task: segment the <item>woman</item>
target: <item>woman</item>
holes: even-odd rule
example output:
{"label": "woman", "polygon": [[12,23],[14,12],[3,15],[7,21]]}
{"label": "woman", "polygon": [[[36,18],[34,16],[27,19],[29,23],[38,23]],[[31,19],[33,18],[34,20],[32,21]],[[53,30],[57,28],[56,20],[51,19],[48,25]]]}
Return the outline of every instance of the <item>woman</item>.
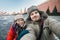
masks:
{"label": "woman", "polygon": [[24,19],[22,15],[17,15],[15,18],[14,23],[10,28],[10,29],[7,36],[7,40],[17,40],[21,32],[26,29],[27,25],[25,23]]}
{"label": "woman", "polygon": [[27,22],[28,26],[26,30],[30,31],[29,32],[29,33],[24,35],[20,40],[55,40],[53,33],[56,34],[60,39],[60,22],[56,21],[55,19],[49,18],[47,14],[42,11],[39,11],[37,7],[35,6],[31,6],[30,9],[29,7],[27,11],[28,15]]}

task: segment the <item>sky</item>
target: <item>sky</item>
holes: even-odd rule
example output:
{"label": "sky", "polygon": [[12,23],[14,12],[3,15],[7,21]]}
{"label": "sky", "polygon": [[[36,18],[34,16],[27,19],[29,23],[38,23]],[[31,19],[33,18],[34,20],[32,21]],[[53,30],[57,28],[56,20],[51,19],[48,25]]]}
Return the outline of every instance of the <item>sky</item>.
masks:
{"label": "sky", "polygon": [[6,12],[4,11],[9,12],[13,12],[13,11],[17,12],[25,9],[26,7],[26,9],[31,6],[34,5],[38,5],[43,3],[47,1],[48,0],[0,0],[0,11],[2,11]]}

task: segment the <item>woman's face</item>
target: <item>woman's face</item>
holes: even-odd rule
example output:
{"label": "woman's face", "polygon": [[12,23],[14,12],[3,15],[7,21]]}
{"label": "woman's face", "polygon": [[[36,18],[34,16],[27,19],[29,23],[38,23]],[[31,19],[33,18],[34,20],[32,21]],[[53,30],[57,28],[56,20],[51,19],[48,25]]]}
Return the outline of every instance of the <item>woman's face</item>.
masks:
{"label": "woman's face", "polygon": [[16,23],[18,23],[21,27],[24,26],[24,19],[18,19]]}
{"label": "woman's face", "polygon": [[38,11],[35,11],[31,12],[30,16],[32,21],[38,21],[40,19],[40,15]]}

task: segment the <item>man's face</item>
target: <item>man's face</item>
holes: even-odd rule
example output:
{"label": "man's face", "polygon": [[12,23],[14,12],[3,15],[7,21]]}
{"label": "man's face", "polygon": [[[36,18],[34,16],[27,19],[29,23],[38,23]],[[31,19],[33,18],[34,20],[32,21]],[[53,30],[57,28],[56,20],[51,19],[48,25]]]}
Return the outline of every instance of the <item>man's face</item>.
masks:
{"label": "man's face", "polygon": [[40,15],[38,11],[35,11],[31,12],[30,16],[32,21],[38,21],[40,19]]}

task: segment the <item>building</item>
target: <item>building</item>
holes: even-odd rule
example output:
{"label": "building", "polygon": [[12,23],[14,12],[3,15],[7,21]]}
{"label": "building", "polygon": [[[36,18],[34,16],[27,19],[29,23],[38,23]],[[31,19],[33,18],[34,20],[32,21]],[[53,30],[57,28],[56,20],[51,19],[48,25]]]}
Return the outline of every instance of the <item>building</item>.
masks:
{"label": "building", "polygon": [[49,7],[50,13],[51,11],[51,14],[56,6],[57,12],[59,12],[60,14],[60,0],[46,0],[48,1],[42,4],[38,5],[39,10],[45,11],[46,12]]}

